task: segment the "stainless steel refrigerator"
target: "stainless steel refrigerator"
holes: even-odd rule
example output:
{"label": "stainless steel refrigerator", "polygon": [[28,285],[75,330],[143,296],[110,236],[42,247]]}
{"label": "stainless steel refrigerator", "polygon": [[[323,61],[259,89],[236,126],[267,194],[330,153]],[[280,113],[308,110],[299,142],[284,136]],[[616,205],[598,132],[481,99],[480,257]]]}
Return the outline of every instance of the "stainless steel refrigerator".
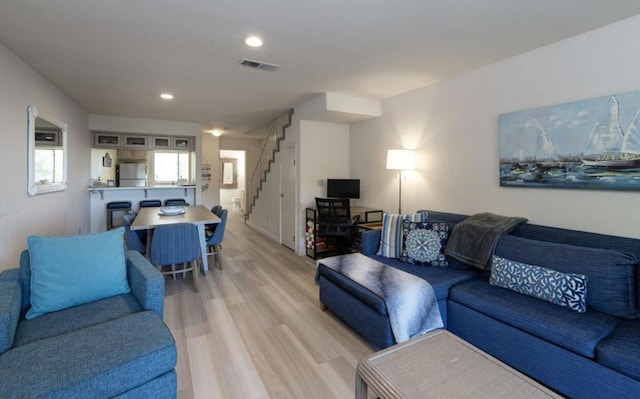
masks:
{"label": "stainless steel refrigerator", "polygon": [[138,163],[126,162],[118,165],[117,171],[117,186],[122,187],[143,187],[147,186],[147,175],[148,165],[145,163]]}

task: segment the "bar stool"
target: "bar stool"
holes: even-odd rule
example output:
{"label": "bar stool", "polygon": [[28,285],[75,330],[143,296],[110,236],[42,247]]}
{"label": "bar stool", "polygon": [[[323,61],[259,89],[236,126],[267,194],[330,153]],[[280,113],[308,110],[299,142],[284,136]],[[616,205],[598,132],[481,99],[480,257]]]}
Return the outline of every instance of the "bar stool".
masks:
{"label": "bar stool", "polygon": [[108,203],[107,202],[106,209],[107,213],[106,218],[106,223],[107,231],[115,227],[113,223],[113,213],[118,212],[128,213],[131,209],[131,201],[117,201]]}
{"label": "bar stool", "polygon": [[185,200],[180,198],[175,198],[177,199],[169,199],[165,200],[165,206],[187,206],[189,205]]}
{"label": "bar stool", "polygon": [[140,208],[149,207],[160,207],[161,205],[161,201],[159,200],[143,200],[139,202],[139,206]]}

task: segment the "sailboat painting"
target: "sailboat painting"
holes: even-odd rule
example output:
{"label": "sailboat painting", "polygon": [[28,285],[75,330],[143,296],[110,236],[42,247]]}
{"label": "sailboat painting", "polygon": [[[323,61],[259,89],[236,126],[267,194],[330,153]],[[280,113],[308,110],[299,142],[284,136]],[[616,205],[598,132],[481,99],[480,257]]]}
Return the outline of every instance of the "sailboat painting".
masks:
{"label": "sailboat painting", "polygon": [[635,91],[564,104],[509,113],[499,115],[500,167],[500,185],[514,187],[539,187],[617,190],[640,190],[640,91]]}

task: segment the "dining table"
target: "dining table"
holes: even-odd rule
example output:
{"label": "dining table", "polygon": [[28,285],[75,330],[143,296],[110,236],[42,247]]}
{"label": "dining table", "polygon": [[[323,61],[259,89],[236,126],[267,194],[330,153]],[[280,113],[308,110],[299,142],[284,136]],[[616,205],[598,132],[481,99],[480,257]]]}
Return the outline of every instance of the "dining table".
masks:
{"label": "dining table", "polygon": [[[166,214],[161,211],[164,207],[148,207],[140,208],[135,218],[130,227],[131,230],[148,230],[147,239],[147,249],[146,254],[150,254],[152,236],[152,232],[155,227],[165,225],[181,223],[187,223],[196,224],[200,243],[203,271],[207,276],[208,272],[208,264],[207,249],[205,233],[205,225],[220,223],[221,219],[216,215],[204,206],[199,205],[179,207],[185,211],[183,213],[175,214]],[[177,209],[173,206],[173,210]]]}

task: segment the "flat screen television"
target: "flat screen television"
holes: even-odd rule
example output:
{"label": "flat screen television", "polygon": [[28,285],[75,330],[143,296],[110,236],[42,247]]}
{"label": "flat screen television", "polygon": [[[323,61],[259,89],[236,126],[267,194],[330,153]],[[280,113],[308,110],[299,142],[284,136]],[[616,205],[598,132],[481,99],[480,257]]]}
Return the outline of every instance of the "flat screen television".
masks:
{"label": "flat screen television", "polygon": [[360,199],[360,179],[327,179],[327,197],[334,198],[347,198]]}

